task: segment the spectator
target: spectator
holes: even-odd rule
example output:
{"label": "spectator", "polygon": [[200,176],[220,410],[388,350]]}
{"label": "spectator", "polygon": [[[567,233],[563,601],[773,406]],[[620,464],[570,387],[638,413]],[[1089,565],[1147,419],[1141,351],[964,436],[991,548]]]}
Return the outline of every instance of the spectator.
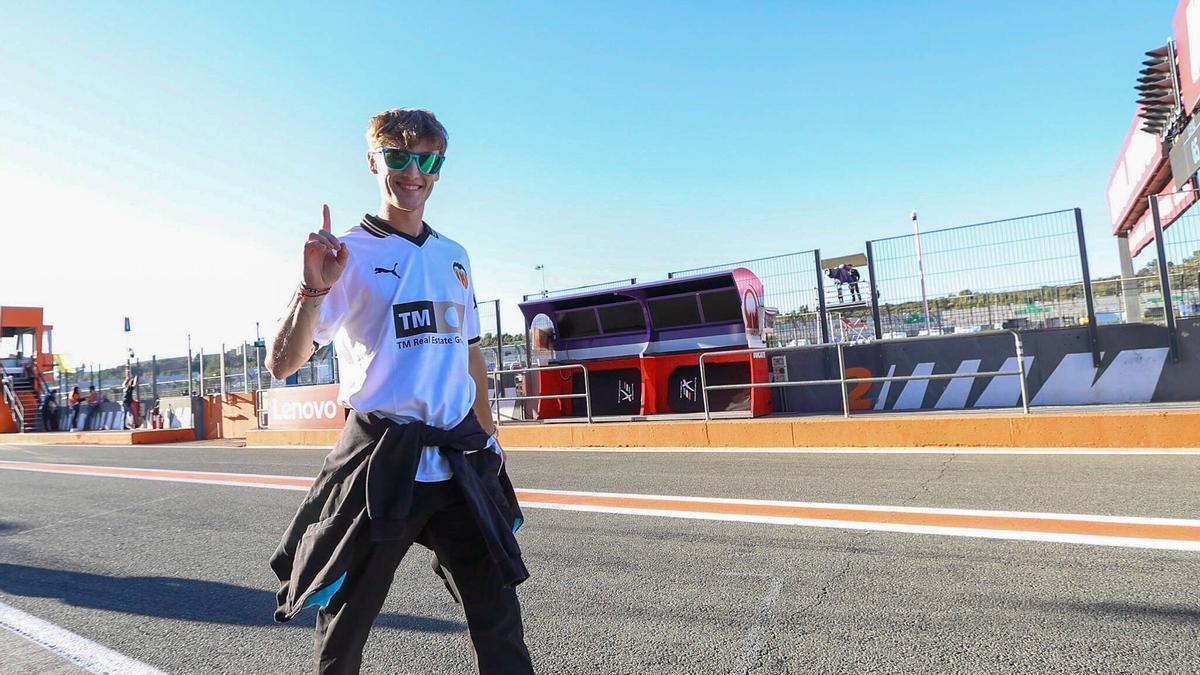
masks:
{"label": "spectator", "polygon": [[137,386],[137,377],[131,377],[128,367],[123,385],[123,401],[122,405],[123,415],[123,427],[126,429],[134,429],[140,426],[140,422],[134,393]]}
{"label": "spectator", "polygon": [[848,263],[845,265],[847,281],[850,290],[852,302],[861,302],[862,300],[858,283],[861,277],[859,271],[855,268],[853,264]]}
{"label": "spectator", "polygon": [[89,394],[86,401],[87,405],[86,415],[81,425],[81,430],[87,430],[89,424],[95,412],[99,410],[101,404],[99,394],[94,385],[89,385]]}
{"label": "spectator", "polygon": [[78,386],[74,386],[69,398],[70,416],[67,426],[69,430],[74,431],[79,420],[80,408],[83,400]]}
{"label": "spectator", "polygon": [[58,404],[56,398],[56,390],[51,390],[44,396],[41,408],[42,421],[43,429],[47,431],[58,431],[57,417],[58,411]]}
{"label": "spectator", "polygon": [[861,277],[860,273],[849,263],[845,263],[835,268],[826,269],[826,275],[835,281],[838,303],[844,303],[844,297],[843,286],[848,284],[850,289],[852,302],[861,302],[862,299],[858,283]]}
{"label": "spectator", "polygon": [[846,272],[844,264],[834,268],[826,269],[826,275],[834,280],[837,296],[838,303],[843,303],[844,299],[843,286],[849,278]]}

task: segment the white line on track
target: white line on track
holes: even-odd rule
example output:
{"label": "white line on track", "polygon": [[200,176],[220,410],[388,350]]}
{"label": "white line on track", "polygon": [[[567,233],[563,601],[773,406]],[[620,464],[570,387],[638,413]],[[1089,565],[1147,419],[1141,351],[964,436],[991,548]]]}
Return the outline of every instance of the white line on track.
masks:
{"label": "white line on track", "polygon": [[673,510],[549,503],[523,500],[519,503],[524,507],[589,512],[704,520],[798,526],[803,527],[859,530],[962,537],[1077,544],[1165,550],[1200,551],[1200,542],[1065,533],[936,526],[772,516],[678,511]]}
{"label": "white line on track", "polygon": [[574,491],[532,488],[525,488],[530,492],[565,495],[579,497],[603,497],[713,504],[756,505],[848,510],[929,514],[1020,518],[1073,520],[1146,525],[1173,525],[1200,527],[1200,520],[1148,517],[1136,517],[987,510],[982,510],[833,503],[685,496],[606,492]]}
{"label": "white line on track", "polygon": [[[820,503],[746,499],[531,489],[516,490],[524,507],[559,510],[812,527],[1083,544],[1171,550],[1200,551],[1200,520],[1165,518],[954,509],[924,507]],[[307,477],[40,463],[0,460],[0,469],[84,476],[107,477],[277,489],[307,490],[313,480]]]}
{"label": "white line on track", "polygon": [[5,629],[72,663],[89,672],[101,675],[165,675],[162,671],[128,657],[67,630],[0,602],[0,627]]}

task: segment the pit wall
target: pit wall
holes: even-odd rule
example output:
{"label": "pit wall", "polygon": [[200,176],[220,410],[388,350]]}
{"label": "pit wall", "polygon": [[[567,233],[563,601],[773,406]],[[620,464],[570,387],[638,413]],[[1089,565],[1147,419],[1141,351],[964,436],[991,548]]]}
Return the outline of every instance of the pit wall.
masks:
{"label": "pit wall", "polygon": [[203,418],[203,438],[245,438],[248,430],[257,429],[257,424],[255,417],[254,396],[253,392],[235,392],[222,395],[203,396],[204,413]]}
{"label": "pit wall", "polygon": [[[193,429],[195,439],[236,438],[245,437],[247,431],[257,427],[254,406],[254,394],[249,392],[235,392],[222,395],[164,397],[159,400],[159,408],[162,415],[164,429]],[[105,399],[90,415],[86,404],[82,405],[78,414],[73,420],[69,408],[59,409],[55,432],[78,431],[100,431],[123,430],[124,418],[122,405]],[[139,401],[142,420],[141,429],[150,429],[148,417],[154,402],[148,399]]]}
{"label": "pit wall", "polygon": [[[1127,324],[1098,327],[1101,361],[1095,368],[1086,328],[1051,329],[1021,332],[1030,402],[1036,406],[1200,401],[1200,320],[1190,319],[1179,321],[1179,361],[1170,359],[1167,328],[1148,324]],[[845,347],[847,376],[867,377],[1012,371],[1017,367],[1012,336],[1007,333],[983,333],[975,336],[865,344]],[[881,383],[860,383],[849,386],[851,407],[857,410],[901,410],[1003,408],[1020,405],[1020,386],[1015,376]],[[784,412],[832,412],[840,410],[841,400],[837,386],[775,388],[772,400],[776,410]],[[837,350],[824,348],[774,355],[785,362],[789,381],[838,378]]]}
{"label": "pit wall", "polygon": [[18,429],[16,424],[12,417],[12,411],[2,396],[0,396],[0,434],[11,433],[16,433]]}

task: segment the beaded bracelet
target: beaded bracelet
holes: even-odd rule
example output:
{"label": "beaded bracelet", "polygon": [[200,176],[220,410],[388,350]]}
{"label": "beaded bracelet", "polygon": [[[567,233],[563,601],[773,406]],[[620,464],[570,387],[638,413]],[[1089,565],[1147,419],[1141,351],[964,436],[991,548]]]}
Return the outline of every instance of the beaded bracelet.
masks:
{"label": "beaded bracelet", "polygon": [[328,294],[331,288],[319,289],[307,286],[302,283],[301,282],[298,293],[301,298],[316,298],[324,296]]}

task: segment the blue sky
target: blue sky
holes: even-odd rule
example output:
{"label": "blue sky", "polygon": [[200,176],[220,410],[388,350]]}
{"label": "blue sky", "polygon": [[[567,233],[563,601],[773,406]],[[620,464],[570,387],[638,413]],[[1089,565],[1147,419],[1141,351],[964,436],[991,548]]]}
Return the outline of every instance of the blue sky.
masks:
{"label": "blue sky", "polygon": [[1134,108],[1134,84],[1142,53],[1169,37],[1174,0],[1130,2],[952,2],[624,3],[251,3],[27,3],[8,7],[0,38],[0,177],[5,187],[5,249],[0,276],[0,304],[46,305],[59,349],[88,364],[122,359],[121,316],[135,318],[134,344],[143,355],[182,353],[189,330],[196,344],[236,343],[274,322],[299,277],[300,246],[328,201],[336,224],[346,227],[377,206],[376,186],[365,168],[363,130],[371,114],[398,105],[433,109],[450,131],[449,160],[427,211],[427,221],[469,247],[480,294],[504,299],[507,331],[520,330],[515,300],[540,288],[539,263],[552,289],[631,276],[650,281],[671,270],[819,247],[829,256],[859,252],[865,239],[905,233],[915,206],[929,229],[1078,206],[1083,209],[1094,276],[1118,271],[1103,191]]}

